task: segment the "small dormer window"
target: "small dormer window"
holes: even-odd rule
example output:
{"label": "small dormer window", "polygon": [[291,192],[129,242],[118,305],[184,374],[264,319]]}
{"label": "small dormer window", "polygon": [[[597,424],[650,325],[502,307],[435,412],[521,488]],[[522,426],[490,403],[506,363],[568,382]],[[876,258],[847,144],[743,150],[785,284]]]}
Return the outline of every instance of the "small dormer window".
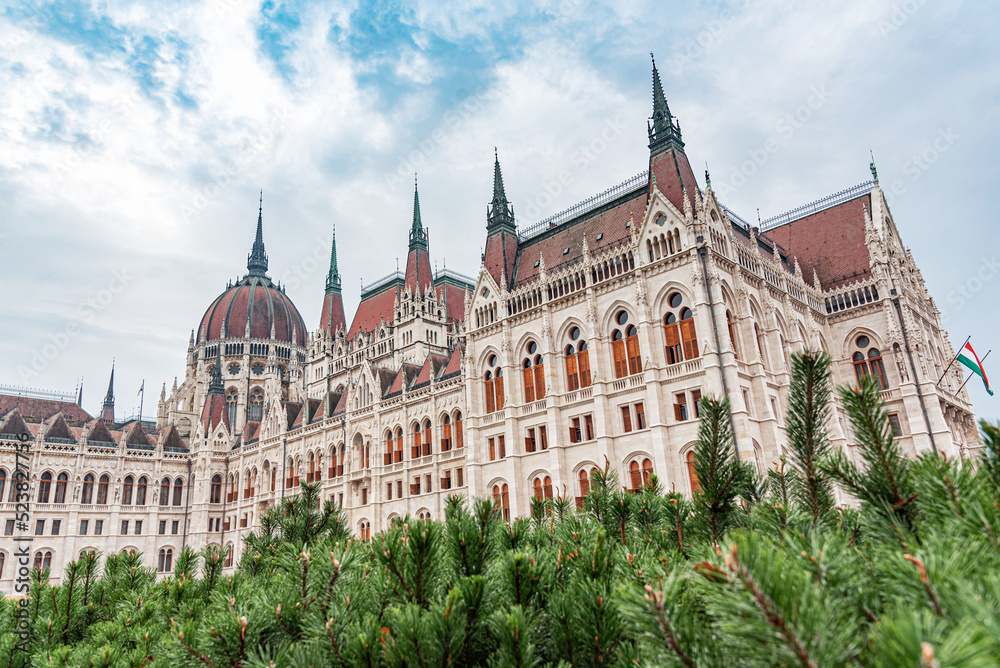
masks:
{"label": "small dormer window", "polygon": [[598,242],[602,240],[604,235],[602,234],[604,233],[598,233],[596,237],[596,241],[598,241]]}
{"label": "small dormer window", "polygon": [[540,266],[540,262],[541,261],[537,260],[534,263],[534,268],[538,268]]}
{"label": "small dormer window", "polygon": [[565,247],[563,251],[563,255],[567,255],[569,252],[569,247]]}
{"label": "small dormer window", "polygon": [[631,218],[629,221],[627,221],[625,226],[626,228],[630,228],[632,224]]}

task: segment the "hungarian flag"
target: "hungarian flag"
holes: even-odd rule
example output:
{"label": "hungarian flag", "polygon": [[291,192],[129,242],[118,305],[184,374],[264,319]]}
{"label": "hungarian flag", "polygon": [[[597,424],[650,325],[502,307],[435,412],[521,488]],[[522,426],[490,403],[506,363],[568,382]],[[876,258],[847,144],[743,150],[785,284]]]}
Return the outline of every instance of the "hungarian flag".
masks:
{"label": "hungarian flag", "polygon": [[980,376],[989,395],[993,395],[989,382],[978,356],[971,345],[968,341],[960,352],[957,358],[958,361],[970,369],[974,373]]}
{"label": "hungarian flag", "polygon": [[137,393],[137,395],[143,392],[144,390],[144,380],[143,380],[139,390]]}

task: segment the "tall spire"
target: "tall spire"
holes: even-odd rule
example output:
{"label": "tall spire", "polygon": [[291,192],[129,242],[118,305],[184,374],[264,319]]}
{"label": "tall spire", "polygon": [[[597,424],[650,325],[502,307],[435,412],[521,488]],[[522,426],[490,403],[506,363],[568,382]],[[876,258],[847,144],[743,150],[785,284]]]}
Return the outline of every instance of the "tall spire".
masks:
{"label": "tall spire", "polygon": [[256,231],[256,235],[251,254],[248,257],[247,269],[251,275],[264,275],[268,268],[268,260],[265,251],[262,235],[262,192],[261,190],[259,206],[259,212]]}
{"label": "tall spire", "polygon": [[114,426],[114,393],[113,389],[114,381],[114,359],[113,362],[108,389],[103,405],[101,416],[102,421],[109,426]]}
{"label": "tall spire", "polygon": [[326,282],[326,292],[335,292],[339,294],[341,291],[341,278],[338,270],[336,246],[336,231],[334,224],[330,266]]}
{"label": "tall spire", "polygon": [[83,377],[81,377],[80,385],[78,392],[77,403],[78,407],[82,407],[83,395]]}
{"label": "tall spire", "polygon": [[683,148],[679,124],[674,122],[664,93],[658,70],[655,64],[655,59],[651,52],[652,64],[653,94],[653,115],[648,126],[648,131],[650,142],[650,148],[655,151],[658,149],[667,147],[671,144],[676,144],[678,148]]}
{"label": "tall spire", "polygon": [[488,212],[488,221],[487,228],[489,234],[502,229],[516,233],[513,210],[506,196],[497,152],[495,148],[494,184],[493,197]]}
{"label": "tall spire", "polygon": [[221,354],[222,342],[220,341],[216,347],[217,349],[216,362],[210,374],[210,382],[208,388],[208,395],[224,395],[224,387],[222,377],[222,363]]}
{"label": "tall spire", "polygon": [[409,247],[411,251],[418,248],[427,249],[427,236],[422,225],[416,174],[415,175],[414,203],[413,208],[413,219],[410,232]]}

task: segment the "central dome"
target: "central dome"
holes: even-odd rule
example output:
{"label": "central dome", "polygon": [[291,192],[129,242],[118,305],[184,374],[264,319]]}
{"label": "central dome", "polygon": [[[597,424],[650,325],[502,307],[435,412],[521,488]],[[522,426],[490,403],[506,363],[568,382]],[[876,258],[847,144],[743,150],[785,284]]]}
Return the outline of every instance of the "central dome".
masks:
{"label": "central dome", "polygon": [[202,319],[198,331],[199,341],[208,341],[223,338],[239,338],[272,339],[305,347],[306,328],[300,313],[285,293],[276,286],[265,276],[248,275],[220,295],[207,310]]}
{"label": "central dome", "polygon": [[202,318],[198,331],[198,342],[224,339],[270,339],[304,347],[306,342],[306,327],[300,313],[281,288],[275,285],[266,274],[268,263],[262,238],[262,207],[258,216],[255,241],[247,263],[248,273],[236,283],[228,287],[209,307]]}

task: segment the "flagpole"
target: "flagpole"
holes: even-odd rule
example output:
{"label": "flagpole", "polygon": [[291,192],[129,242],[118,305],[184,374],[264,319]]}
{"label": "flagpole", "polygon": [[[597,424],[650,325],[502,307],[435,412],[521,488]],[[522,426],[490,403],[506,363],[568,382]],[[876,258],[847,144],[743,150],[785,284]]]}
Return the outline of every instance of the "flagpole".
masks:
{"label": "flagpole", "polygon": [[141,424],[142,418],[142,414],[144,395],[144,379],[143,379],[139,393],[140,395],[139,421]]}
{"label": "flagpole", "polygon": [[[965,380],[961,386],[958,389],[955,394],[957,395],[965,386],[976,372],[970,372],[969,376]],[[991,351],[991,349],[987,351],[987,352],[980,361],[980,363],[987,358]]]}
{"label": "flagpole", "polygon": [[935,389],[938,387],[950,368],[958,358],[964,348],[968,343],[971,339],[971,334],[959,348],[958,351],[947,367],[945,369],[941,376],[935,385]]}

